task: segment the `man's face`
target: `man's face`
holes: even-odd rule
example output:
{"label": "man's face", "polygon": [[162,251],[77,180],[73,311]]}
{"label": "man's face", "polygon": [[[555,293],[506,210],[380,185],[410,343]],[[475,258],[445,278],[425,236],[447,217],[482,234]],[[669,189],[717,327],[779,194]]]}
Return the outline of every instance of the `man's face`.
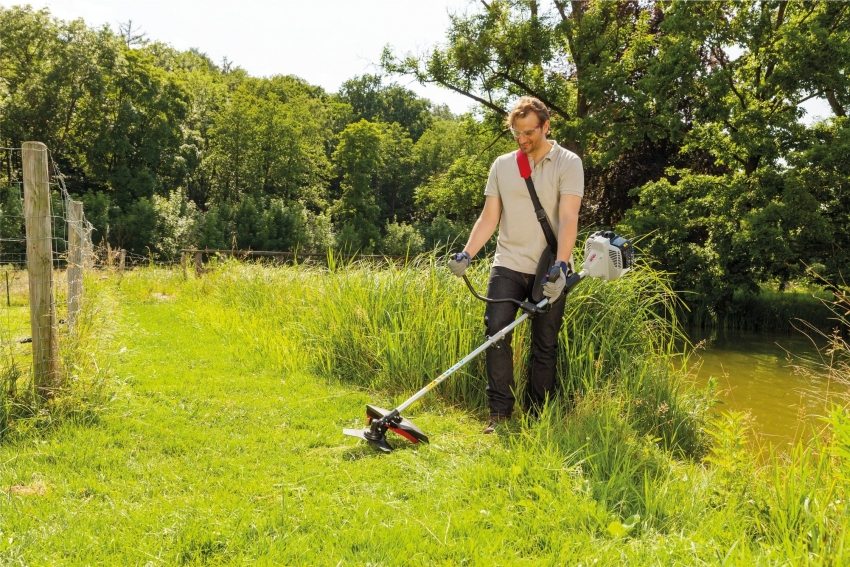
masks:
{"label": "man's face", "polygon": [[528,155],[534,154],[542,145],[545,139],[545,135],[548,130],[549,122],[547,121],[541,124],[538,117],[533,113],[523,117],[516,117],[511,128],[511,132],[516,140],[521,151]]}

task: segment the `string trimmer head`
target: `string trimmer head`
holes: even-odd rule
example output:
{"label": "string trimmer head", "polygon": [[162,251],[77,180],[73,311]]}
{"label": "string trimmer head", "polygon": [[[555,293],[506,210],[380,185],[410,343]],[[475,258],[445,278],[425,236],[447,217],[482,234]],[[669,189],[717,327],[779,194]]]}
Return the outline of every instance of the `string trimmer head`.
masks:
{"label": "string trimmer head", "polygon": [[390,411],[372,405],[366,404],[367,423],[369,427],[365,429],[344,429],[343,434],[364,439],[374,447],[383,452],[389,452],[393,450],[386,440],[386,433],[388,429],[405,438],[412,443],[429,442],[428,437],[409,420],[400,416],[398,409]]}

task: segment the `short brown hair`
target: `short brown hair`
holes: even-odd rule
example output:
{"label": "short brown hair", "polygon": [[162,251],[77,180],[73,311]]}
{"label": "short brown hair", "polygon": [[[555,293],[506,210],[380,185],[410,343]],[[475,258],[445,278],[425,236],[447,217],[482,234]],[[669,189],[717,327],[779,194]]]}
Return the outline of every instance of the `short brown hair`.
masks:
{"label": "short brown hair", "polygon": [[512,127],[516,118],[523,118],[533,113],[537,115],[541,125],[551,118],[549,110],[544,103],[535,97],[527,96],[523,96],[515,103],[513,110],[507,115],[506,124],[508,128]]}

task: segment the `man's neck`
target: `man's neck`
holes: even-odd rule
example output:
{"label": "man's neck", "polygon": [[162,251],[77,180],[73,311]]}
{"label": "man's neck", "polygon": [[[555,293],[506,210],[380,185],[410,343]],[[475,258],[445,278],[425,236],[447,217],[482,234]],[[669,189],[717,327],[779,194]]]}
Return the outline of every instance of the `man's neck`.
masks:
{"label": "man's neck", "polygon": [[553,146],[553,143],[547,139],[543,143],[539,149],[535,153],[530,156],[535,163],[539,163],[551,150]]}

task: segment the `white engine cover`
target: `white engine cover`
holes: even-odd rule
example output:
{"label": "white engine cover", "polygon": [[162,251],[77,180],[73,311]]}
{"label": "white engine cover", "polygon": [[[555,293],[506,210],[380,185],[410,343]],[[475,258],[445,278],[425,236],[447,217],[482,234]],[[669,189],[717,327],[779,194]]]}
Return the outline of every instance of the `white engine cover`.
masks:
{"label": "white engine cover", "polygon": [[609,238],[598,233],[589,237],[585,244],[585,249],[583,269],[587,276],[598,278],[608,281],[618,279],[631,268],[625,264],[622,251],[611,243]]}

